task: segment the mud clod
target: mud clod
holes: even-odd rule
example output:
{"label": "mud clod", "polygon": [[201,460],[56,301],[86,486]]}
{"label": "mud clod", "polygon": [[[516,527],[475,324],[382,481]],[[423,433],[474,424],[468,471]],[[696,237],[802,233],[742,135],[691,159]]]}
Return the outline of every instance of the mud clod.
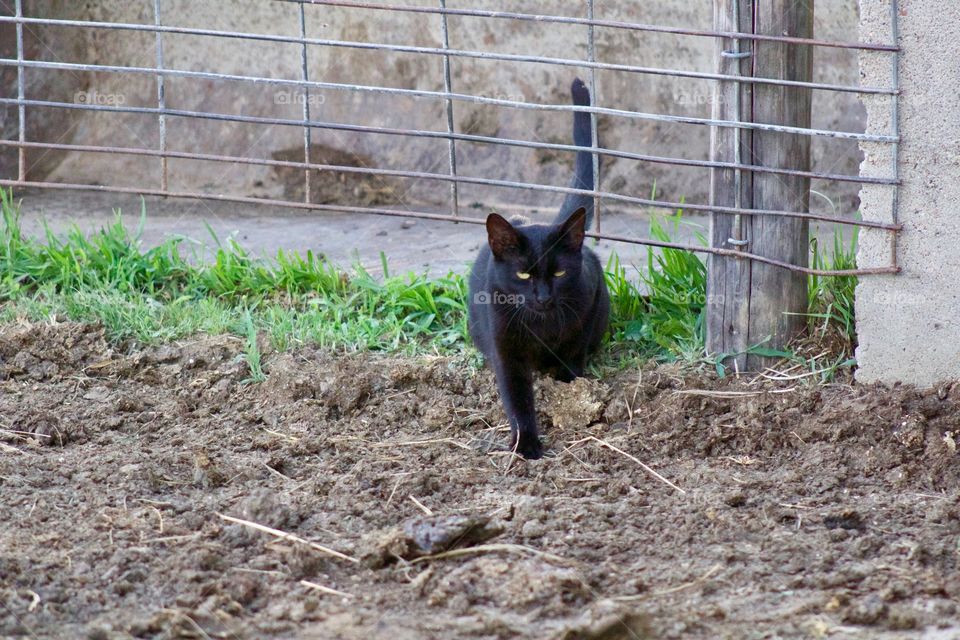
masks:
{"label": "mud clod", "polygon": [[501,534],[504,530],[503,524],[491,521],[490,517],[474,516],[458,516],[435,516],[410,520],[401,526],[368,537],[367,547],[362,557],[368,566],[377,568],[399,559],[408,560],[449,550],[481,544]]}
{"label": "mud clod", "polygon": [[453,548],[482,544],[503,532],[503,526],[496,523],[492,523],[489,518],[473,516],[445,516],[413,520],[404,524],[403,531],[413,543],[417,552],[424,554],[433,554]]}
{"label": "mud clod", "polygon": [[861,530],[865,528],[866,524],[861,514],[853,510],[846,510],[827,515],[824,519],[824,524],[827,529],[832,529]]}
{"label": "mud clod", "polygon": [[559,640],[652,640],[657,637],[651,630],[649,619],[645,616],[633,613],[619,615],[614,614],[581,628],[569,629],[560,636]]}
{"label": "mud clod", "polygon": [[564,431],[585,428],[599,420],[603,410],[602,395],[602,387],[595,381],[584,378],[578,378],[570,383],[557,382],[551,379],[544,379],[542,383],[542,391],[544,398],[544,403],[541,409],[550,419],[556,428]]}

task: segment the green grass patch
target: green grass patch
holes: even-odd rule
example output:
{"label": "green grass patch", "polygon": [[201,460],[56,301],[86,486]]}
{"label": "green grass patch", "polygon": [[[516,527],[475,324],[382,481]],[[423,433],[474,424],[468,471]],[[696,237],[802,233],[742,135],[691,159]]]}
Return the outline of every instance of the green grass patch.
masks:
{"label": "green grass patch", "polygon": [[[192,243],[175,237],[149,249],[142,246],[140,235],[146,212],[141,208],[139,225],[130,230],[117,211],[115,222],[89,235],[75,227],[59,236],[46,227],[42,239],[28,238],[22,232],[19,209],[9,190],[0,190],[0,322],[20,318],[40,320],[53,316],[102,324],[113,341],[131,340],[143,344],[158,343],[197,333],[231,333],[247,341],[244,356],[252,381],[263,379],[259,337],[265,336],[280,351],[308,344],[338,350],[372,350],[408,353],[462,354],[475,359],[467,333],[466,278],[454,273],[438,278],[413,273],[392,275],[383,255],[384,277],[375,277],[359,266],[346,270],[309,251],[304,255],[282,250],[270,261],[253,256],[231,238],[222,242],[212,234],[213,260],[200,260]],[[626,266],[614,254],[607,265],[607,282],[611,296],[611,330],[598,367],[619,368],[644,359],[698,361],[703,359],[706,272],[703,260],[688,251],[650,249],[645,265]],[[811,280],[811,321],[818,326],[845,326],[852,332],[852,293],[855,280],[821,279]],[[684,222],[680,212],[651,224],[652,237],[670,242]],[[838,267],[853,258],[846,246],[836,245],[831,260],[817,252],[814,263]]]}
{"label": "green grass patch", "polygon": [[[840,336],[851,344],[855,343],[855,324],[854,305],[857,280],[856,276],[833,276],[827,277],[811,275],[808,282],[808,315],[812,332],[824,338],[832,331],[838,332]],[[829,250],[822,249],[816,237],[811,239],[811,268],[823,270],[856,270],[856,249],[859,229],[855,227],[851,238],[846,243],[839,231],[835,231],[832,246]]]}

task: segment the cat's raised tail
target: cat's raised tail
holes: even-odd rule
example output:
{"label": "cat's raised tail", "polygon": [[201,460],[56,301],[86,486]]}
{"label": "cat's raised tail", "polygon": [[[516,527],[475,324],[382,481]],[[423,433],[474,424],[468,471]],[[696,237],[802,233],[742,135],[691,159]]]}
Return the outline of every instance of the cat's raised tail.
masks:
{"label": "cat's raised tail", "polygon": [[[579,208],[584,208],[586,212],[586,229],[591,228],[594,211],[594,196],[579,194],[568,194],[563,202],[555,223],[560,224]],[[594,190],[595,184],[592,155],[589,151],[577,151],[574,177],[569,187],[586,190]],[[592,147],[591,122],[591,115],[586,112],[576,111],[573,117],[573,137],[574,145],[588,149]],[[581,79],[576,78],[571,85],[572,104],[580,106],[591,106],[591,97],[589,91]]]}

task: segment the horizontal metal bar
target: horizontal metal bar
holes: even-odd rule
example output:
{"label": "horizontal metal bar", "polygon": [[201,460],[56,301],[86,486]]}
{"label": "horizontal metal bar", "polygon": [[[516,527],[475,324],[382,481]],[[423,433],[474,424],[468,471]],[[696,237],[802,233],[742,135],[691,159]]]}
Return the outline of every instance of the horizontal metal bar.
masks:
{"label": "horizontal metal bar", "polygon": [[486,104],[529,110],[568,112],[584,112],[636,119],[671,123],[771,131],[783,133],[889,143],[896,142],[896,138],[891,136],[756,123],[630,111],[626,110],[565,104],[541,104],[498,99],[459,93],[311,81],[195,71],[107,65],[97,65],[43,61],[19,61],[2,57],[0,66],[12,66],[107,73],[127,73],[181,77],[245,82],[259,84],[304,87],[342,91],[353,91],[428,98]]}
{"label": "horizontal metal bar", "polygon": [[[33,19],[26,18],[21,21],[46,25],[97,28],[235,38],[285,43],[387,51],[441,56],[445,54],[456,57],[567,66],[696,79],[728,81],[756,84],[764,84],[863,94],[897,95],[897,91],[893,88],[867,87],[732,75],[621,64],[594,62],[572,59],[497,53],[489,52],[379,43],[370,43],[314,38],[306,38],[179,27],[158,27],[129,23],[92,22],[71,20]],[[22,22],[10,17],[0,17],[0,22]]]}
{"label": "horizontal metal bar", "polygon": [[892,274],[901,272],[901,267],[894,265],[883,267],[862,268],[845,270],[824,270],[800,266],[752,253],[713,247],[700,247],[660,241],[641,241],[624,236],[605,234],[604,235],[588,233],[589,236],[612,241],[642,244],[664,248],[675,249],[726,256],[755,261],[810,275],[827,276],[848,276]]}
{"label": "horizontal metal bar", "polygon": [[[43,188],[133,194],[232,202],[310,210],[323,210],[335,212],[367,214],[474,224],[480,225],[485,223],[484,219],[437,214],[408,210],[319,204],[239,196],[172,191],[159,189],[144,189],[96,185],[88,185],[0,179],[0,186],[27,188]],[[895,266],[846,270],[821,270],[802,267],[754,254],[726,249],[667,242],[616,235],[588,233],[589,237],[611,241],[735,257],[761,262],[793,271],[822,276],[842,276],[898,273],[901,267]]]}
{"label": "horizontal metal bar", "polygon": [[[610,192],[474,177],[423,172],[273,160],[206,154],[111,147],[104,147],[43,143],[29,143],[25,145],[40,148],[164,157],[183,159],[286,167],[300,169],[312,169],[416,179],[424,179],[556,193],[587,195],[620,202],[670,210],[684,209],[694,211],[749,215],[762,215],[774,217],[789,217],[816,220],[829,223],[899,231],[901,226],[873,221],[867,221],[803,212],[775,210],[751,209],[682,202],[673,202],[634,197]],[[17,142],[0,140],[0,146],[19,146]]]}
{"label": "horizontal metal bar", "polygon": [[[554,143],[536,142],[494,137],[423,130],[379,127],[309,120],[299,120],[166,109],[162,110],[146,107],[130,107],[114,108],[105,106],[43,101],[27,100],[22,103],[38,107],[117,111],[152,114],[159,113],[183,117],[255,124],[267,124],[316,128],[350,132],[427,138],[432,139],[449,139],[514,147],[578,152],[582,150],[579,146]],[[856,176],[802,171],[735,163],[656,156],[597,147],[596,152],[602,155],[639,161],[680,166],[726,169],[739,169],[760,173],[769,173],[866,184],[891,185],[899,184],[891,178]],[[0,105],[11,100],[0,98]]]}
{"label": "horizontal metal bar", "polygon": [[895,45],[828,41],[794,37],[680,28],[609,20],[587,19],[560,16],[466,9],[442,9],[434,7],[427,7],[364,2],[345,0],[286,0],[284,1],[323,6],[332,6],[418,13],[455,15],[462,16],[522,20],[548,23],[573,24],[682,35],[778,42],[793,44],[876,51],[897,52],[901,49]]}
{"label": "horizontal metal bar", "polygon": [[[710,80],[728,81],[752,84],[764,84],[863,94],[897,95],[897,89],[882,87],[867,87],[826,83],[794,81],[784,79],[749,76],[741,76],[613,63],[595,62],[581,60],[540,56],[532,56],[450,49],[448,55],[456,57],[542,64],[604,70],[629,72],[643,74]],[[431,55],[443,55],[444,50],[439,48],[332,40],[317,40],[308,44],[334,47],[351,48]]]}

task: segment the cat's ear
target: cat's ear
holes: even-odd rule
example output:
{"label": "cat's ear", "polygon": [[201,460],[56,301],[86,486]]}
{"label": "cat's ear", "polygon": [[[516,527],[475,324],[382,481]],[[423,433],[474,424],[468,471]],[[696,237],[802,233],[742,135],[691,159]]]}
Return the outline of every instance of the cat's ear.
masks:
{"label": "cat's ear", "polygon": [[513,225],[497,213],[490,213],[486,220],[486,227],[488,235],[488,242],[492,252],[496,258],[501,259],[508,256],[509,254],[519,252],[521,241],[519,234]]}
{"label": "cat's ear", "polygon": [[584,207],[580,207],[569,216],[559,227],[559,243],[570,251],[580,251],[585,237],[586,225],[586,211]]}

